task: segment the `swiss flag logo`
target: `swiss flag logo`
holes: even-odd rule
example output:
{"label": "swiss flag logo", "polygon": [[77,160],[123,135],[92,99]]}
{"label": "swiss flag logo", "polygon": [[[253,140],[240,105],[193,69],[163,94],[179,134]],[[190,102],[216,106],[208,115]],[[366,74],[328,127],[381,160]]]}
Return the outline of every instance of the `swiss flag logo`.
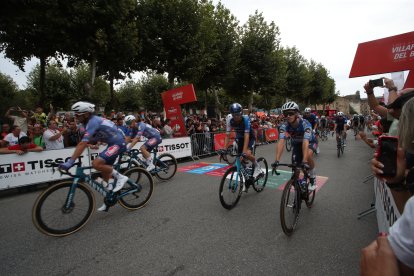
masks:
{"label": "swiss flag logo", "polygon": [[24,162],[20,162],[18,163],[13,163],[13,172],[18,172],[25,171],[25,164]]}

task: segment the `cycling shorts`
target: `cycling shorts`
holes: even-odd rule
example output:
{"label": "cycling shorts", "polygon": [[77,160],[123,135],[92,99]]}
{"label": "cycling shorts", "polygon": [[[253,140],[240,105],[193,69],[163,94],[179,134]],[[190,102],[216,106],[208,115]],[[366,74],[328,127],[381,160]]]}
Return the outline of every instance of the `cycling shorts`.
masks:
{"label": "cycling shorts", "polygon": [[124,143],[120,144],[108,145],[99,155],[99,157],[103,159],[107,165],[113,165],[115,162],[118,156],[122,154],[126,151],[126,144]]}
{"label": "cycling shorts", "polygon": [[[238,152],[240,155],[243,151],[244,142],[244,138],[239,138],[235,141],[237,141]],[[248,146],[249,147],[247,148],[253,152],[253,148],[255,144],[255,138],[253,137],[252,136],[249,140]]]}
{"label": "cycling shorts", "polygon": [[161,143],[162,141],[161,137],[160,136],[156,137],[158,136],[154,137],[153,137],[147,140],[143,145],[149,152],[151,151]]}
{"label": "cycling shorts", "polygon": [[[292,163],[295,164],[301,164],[303,160],[303,157],[302,144],[295,146],[293,146],[292,155]],[[310,142],[308,148],[309,149],[313,150],[315,145],[314,145],[315,143],[314,142]]]}

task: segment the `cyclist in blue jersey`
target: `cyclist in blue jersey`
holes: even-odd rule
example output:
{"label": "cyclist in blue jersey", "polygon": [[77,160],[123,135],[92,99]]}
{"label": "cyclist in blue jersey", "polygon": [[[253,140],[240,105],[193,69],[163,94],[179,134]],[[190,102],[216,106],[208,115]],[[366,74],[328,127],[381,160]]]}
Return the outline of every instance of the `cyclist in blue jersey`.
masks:
{"label": "cyclist in blue jersey", "polygon": [[342,135],[344,143],[344,146],[346,146],[346,130],[347,120],[343,112],[338,112],[336,117],[335,120],[334,132],[336,133],[336,139],[338,144],[339,142],[339,136]]}
{"label": "cyclist in blue jersey", "polygon": [[[137,131],[135,136],[129,136],[132,137],[131,143],[128,147],[128,150],[132,149],[136,143],[140,141],[142,136],[148,139],[145,142],[140,148],[141,153],[146,160],[147,166],[146,171],[151,171],[156,168],[153,162],[153,158],[150,152],[159,145],[162,141],[161,135],[158,130],[154,128],[150,125],[142,122],[139,116],[137,120],[134,115],[129,115],[125,120],[127,125],[130,125],[137,122]],[[130,133],[126,136],[131,135]]]}
{"label": "cyclist in blue jersey", "polygon": [[236,135],[237,144],[239,153],[244,153],[246,158],[252,162],[256,166],[252,177],[256,177],[262,173],[260,166],[252,153],[255,142],[255,136],[253,130],[251,126],[249,117],[243,114],[242,106],[238,103],[233,103],[230,107],[231,116],[227,116],[226,123],[226,127],[225,148],[228,148],[230,140],[230,133],[232,129],[235,131]]}
{"label": "cyclist in blue jersey", "polygon": [[275,168],[277,167],[282,156],[286,134],[287,132],[292,138],[292,162],[298,164],[302,164],[303,167],[309,170],[310,184],[308,189],[312,191],[316,189],[315,180],[316,177],[315,172],[315,163],[313,159],[313,145],[315,142],[315,138],[313,133],[311,124],[305,119],[301,119],[299,115],[299,106],[294,102],[287,102],[281,108],[284,115],[288,120],[280,125],[279,132],[279,141],[276,147],[276,157],[275,161],[271,166]]}
{"label": "cyclist in blue jersey", "polygon": [[[120,190],[128,180],[128,177],[121,174],[113,168],[113,165],[119,155],[123,153],[126,149],[126,144],[123,136],[114,123],[111,121],[98,116],[94,115],[95,105],[87,102],[80,101],[72,105],[72,109],[78,121],[82,123],[85,127],[85,132],[81,140],[76,147],[70,159],[64,163],[59,165],[60,168],[67,170],[73,166],[76,160],[83,152],[87,148],[88,144],[93,144],[99,142],[107,144],[106,149],[101,152],[98,157],[93,160],[92,165],[94,169],[101,172],[103,178],[108,184],[113,176],[117,179],[115,187],[108,185],[108,189],[116,192]],[[108,207],[104,204],[97,211],[106,211]]]}
{"label": "cyclist in blue jersey", "polygon": [[125,131],[125,139],[126,143],[130,143],[132,139],[132,138],[136,137],[137,133],[138,133],[138,129],[135,116],[133,115],[127,115],[124,120],[127,127]]}
{"label": "cyclist in blue jersey", "polygon": [[317,135],[316,135],[318,130],[319,122],[319,121],[316,115],[312,113],[311,114],[311,109],[312,108],[308,107],[304,109],[303,119],[305,119],[311,124],[313,133],[314,133],[317,147],[316,151],[319,155],[319,149]]}

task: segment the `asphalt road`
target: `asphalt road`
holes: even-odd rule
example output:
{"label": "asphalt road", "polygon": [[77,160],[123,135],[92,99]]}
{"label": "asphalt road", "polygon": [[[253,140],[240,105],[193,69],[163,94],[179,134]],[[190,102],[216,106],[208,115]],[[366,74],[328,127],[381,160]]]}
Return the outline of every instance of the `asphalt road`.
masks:
{"label": "asphalt road", "polygon": [[[279,208],[282,191],[274,188],[267,188],[260,194],[250,189],[248,193],[243,195],[237,206],[231,211],[224,209],[219,202],[218,191],[220,181],[219,177],[178,172],[171,182],[157,182],[153,196],[147,207],[131,213],[117,204],[107,213],[95,213],[87,225],[80,231],[68,237],[56,238],[45,236],[36,230],[31,221],[31,208],[40,191],[9,196],[0,198],[0,275],[110,275],[114,274],[127,275],[359,275],[360,249],[368,244],[378,235],[375,213],[358,220],[356,214],[370,207],[373,196],[373,183],[362,183],[363,178],[370,174],[368,163],[373,151],[360,141],[355,141],[350,137],[344,156],[337,158],[335,144],[332,138],[326,142],[321,142],[321,152],[317,158],[317,174],[330,178],[318,192],[312,209],[303,208],[296,231],[291,237],[286,237],[282,231],[279,219]],[[270,165],[274,159],[275,143],[258,147],[256,155],[265,157]],[[218,162],[218,156],[202,159],[203,162]],[[193,162],[180,163],[178,167],[189,166]],[[283,161],[289,161],[289,154],[285,152]],[[103,201],[97,194],[97,206]]]}

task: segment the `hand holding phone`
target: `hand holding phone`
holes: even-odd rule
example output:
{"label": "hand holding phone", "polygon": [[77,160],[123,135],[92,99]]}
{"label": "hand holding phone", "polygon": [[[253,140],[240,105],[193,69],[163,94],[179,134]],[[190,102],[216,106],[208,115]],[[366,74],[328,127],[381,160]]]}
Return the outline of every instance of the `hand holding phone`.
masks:
{"label": "hand holding phone", "polygon": [[382,169],[383,173],[382,176],[386,176],[391,177],[396,175],[397,171],[397,159],[398,141],[398,137],[388,136],[380,136],[378,139],[377,158],[375,158],[385,166]]}
{"label": "hand holding phone", "polygon": [[371,88],[378,87],[383,87],[385,86],[384,79],[385,78],[379,78],[381,79],[369,80],[369,85]]}

